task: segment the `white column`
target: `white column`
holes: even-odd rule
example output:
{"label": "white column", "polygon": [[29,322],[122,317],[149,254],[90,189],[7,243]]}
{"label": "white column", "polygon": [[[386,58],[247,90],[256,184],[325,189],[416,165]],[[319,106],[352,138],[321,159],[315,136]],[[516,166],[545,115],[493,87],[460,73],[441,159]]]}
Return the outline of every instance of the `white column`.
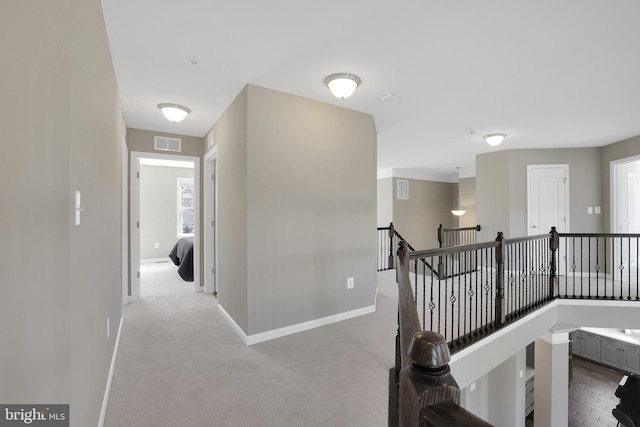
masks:
{"label": "white column", "polygon": [[536,340],[535,345],[534,414],[534,427],[566,427],[568,422],[568,404],[569,350],[569,339],[568,332],[550,332]]}

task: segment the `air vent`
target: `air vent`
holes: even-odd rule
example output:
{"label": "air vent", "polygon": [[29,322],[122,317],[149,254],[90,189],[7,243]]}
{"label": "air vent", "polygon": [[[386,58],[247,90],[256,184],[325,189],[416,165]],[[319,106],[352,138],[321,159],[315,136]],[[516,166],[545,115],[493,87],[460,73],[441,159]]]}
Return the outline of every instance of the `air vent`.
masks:
{"label": "air vent", "polygon": [[154,149],[157,150],[162,151],[181,152],[181,139],[177,138],[172,138],[156,136],[154,138]]}
{"label": "air vent", "polygon": [[408,200],[409,198],[409,181],[405,179],[398,179],[397,182],[397,199],[404,200]]}

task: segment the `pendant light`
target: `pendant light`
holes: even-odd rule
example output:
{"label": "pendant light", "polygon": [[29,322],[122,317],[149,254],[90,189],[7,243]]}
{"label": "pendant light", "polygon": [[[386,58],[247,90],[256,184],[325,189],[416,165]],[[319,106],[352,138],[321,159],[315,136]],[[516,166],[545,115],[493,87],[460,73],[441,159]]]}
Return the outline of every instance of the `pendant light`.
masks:
{"label": "pendant light", "polygon": [[466,210],[461,210],[460,207],[459,191],[460,171],[459,173],[460,167],[457,167],[458,186],[457,197],[457,205],[456,203],[457,208],[451,211],[453,215],[457,216],[461,216],[466,213]]}

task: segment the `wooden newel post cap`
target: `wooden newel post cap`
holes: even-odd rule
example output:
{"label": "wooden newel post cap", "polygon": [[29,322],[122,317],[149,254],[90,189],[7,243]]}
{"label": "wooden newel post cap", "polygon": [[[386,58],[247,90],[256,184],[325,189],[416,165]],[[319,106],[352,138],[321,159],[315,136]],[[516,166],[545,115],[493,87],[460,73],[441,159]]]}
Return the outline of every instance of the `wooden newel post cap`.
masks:
{"label": "wooden newel post cap", "polygon": [[408,243],[404,240],[400,240],[399,245],[399,250],[407,251],[408,249]]}
{"label": "wooden newel post cap", "polygon": [[414,334],[409,345],[408,351],[411,364],[420,368],[430,370],[439,370],[446,367],[450,361],[450,352],[444,337],[436,332],[428,331],[421,331]]}

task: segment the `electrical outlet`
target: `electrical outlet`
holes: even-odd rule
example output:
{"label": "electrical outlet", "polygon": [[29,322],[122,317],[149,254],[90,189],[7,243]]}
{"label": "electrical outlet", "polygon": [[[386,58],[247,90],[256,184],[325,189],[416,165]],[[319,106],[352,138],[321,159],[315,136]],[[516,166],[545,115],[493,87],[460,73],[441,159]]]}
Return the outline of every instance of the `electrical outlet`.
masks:
{"label": "electrical outlet", "polygon": [[154,243],[154,248],[157,249],[160,247],[160,244],[157,242]]}
{"label": "electrical outlet", "polygon": [[108,317],[107,320],[107,338],[110,338],[110,322]]}
{"label": "electrical outlet", "polygon": [[475,391],[476,387],[476,383],[474,381],[470,386],[470,392],[471,392]]}
{"label": "electrical outlet", "polygon": [[353,277],[349,277],[348,279],[347,277],[347,289],[353,289],[354,287],[354,279]]}

